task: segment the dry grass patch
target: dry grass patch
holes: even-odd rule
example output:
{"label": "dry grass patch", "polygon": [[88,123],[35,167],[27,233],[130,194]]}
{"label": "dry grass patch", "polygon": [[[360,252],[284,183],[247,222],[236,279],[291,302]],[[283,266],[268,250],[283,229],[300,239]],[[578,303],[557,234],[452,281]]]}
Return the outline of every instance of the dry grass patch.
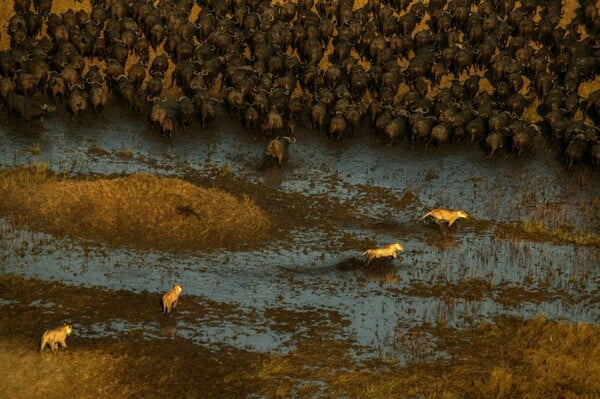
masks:
{"label": "dry grass patch", "polygon": [[263,243],[266,239],[271,225],[268,214],[260,208],[249,197],[237,198],[219,189],[200,187],[177,178],[161,177],[148,174],[137,174],[121,178],[71,179],[56,175],[42,165],[6,170],[0,173],[0,211],[17,224],[56,235],[105,241],[114,245],[128,245],[145,249],[174,250],[208,250],[218,248],[240,249],[247,246]]}
{"label": "dry grass patch", "polygon": [[575,244],[581,246],[589,246],[600,247],[600,236],[589,234],[582,234],[576,231],[574,227],[563,224],[553,228],[546,227],[544,223],[537,221],[531,222],[512,222],[500,223],[496,229],[495,234],[501,237],[514,238],[521,238],[529,240],[543,242],[550,241]]}
{"label": "dry grass patch", "polygon": [[[493,342],[505,335],[504,359],[494,365],[487,375],[474,385],[479,397],[508,398],[589,398],[598,397],[600,390],[600,327],[583,323],[549,322],[541,315],[532,320],[502,331],[490,330]],[[515,334],[508,335],[509,331]]]}
{"label": "dry grass patch", "polygon": [[440,338],[439,347],[449,352],[454,360],[439,360],[419,362],[402,367],[392,362],[375,360],[356,365],[348,357],[344,348],[330,343],[320,346],[316,341],[285,356],[272,355],[257,368],[257,377],[263,387],[268,387],[263,392],[266,398],[278,398],[281,391],[290,394],[286,396],[303,397],[297,393],[304,384],[325,385],[328,397],[375,398],[408,397],[439,398],[595,398],[600,391],[600,328],[593,325],[548,321],[541,315],[529,322],[513,318],[499,319],[494,323],[486,324],[462,331],[441,328],[434,333]]}

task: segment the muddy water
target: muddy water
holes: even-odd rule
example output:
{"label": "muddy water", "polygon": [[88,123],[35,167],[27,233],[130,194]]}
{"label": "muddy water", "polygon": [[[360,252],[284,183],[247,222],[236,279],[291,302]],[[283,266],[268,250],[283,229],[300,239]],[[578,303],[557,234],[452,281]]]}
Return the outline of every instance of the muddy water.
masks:
{"label": "muddy water", "polygon": [[[478,146],[470,144],[439,149],[418,147],[411,150],[407,144],[386,147],[369,135],[361,134],[339,143],[327,143],[321,135],[299,129],[297,143],[290,147],[290,162],[281,169],[261,169],[264,142],[253,138],[223,114],[211,128],[180,130],[172,141],[159,137],[135,116],[113,109],[101,118],[75,121],[54,116],[29,128],[13,118],[3,125],[0,140],[0,167],[46,162],[56,171],[77,174],[116,174],[140,172],[186,176],[213,176],[226,169],[236,178],[280,192],[301,194],[308,198],[324,198],[358,216],[323,229],[299,225],[290,227],[289,240],[276,240],[271,248],[245,252],[178,255],[140,251],[67,240],[11,227],[2,220],[0,271],[67,284],[161,294],[176,280],[184,285],[181,304],[171,322],[114,319],[85,324],[71,319],[83,337],[114,336],[130,331],[141,331],[149,339],[164,339],[176,335],[207,346],[223,344],[245,349],[285,353],[315,333],[347,342],[350,351],[360,357],[379,356],[405,362],[416,358],[404,339],[413,328],[427,324],[459,328],[503,314],[531,317],[544,311],[548,318],[600,323],[599,249],[563,243],[530,241],[496,235],[497,224],[509,221],[542,221],[551,227],[566,223],[586,234],[599,234],[598,207],[600,174],[582,168],[568,171],[556,161],[556,153],[539,141],[535,153],[518,160],[502,153],[489,160]],[[407,251],[397,259],[365,271],[359,264],[360,253],[365,249],[339,245],[340,237],[376,245],[401,241]],[[438,206],[466,209],[475,220],[460,222],[450,230],[417,220],[429,208]],[[419,356],[445,356],[421,349]],[[298,213],[315,211],[297,206]],[[40,152],[30,150],[39,144]]]}

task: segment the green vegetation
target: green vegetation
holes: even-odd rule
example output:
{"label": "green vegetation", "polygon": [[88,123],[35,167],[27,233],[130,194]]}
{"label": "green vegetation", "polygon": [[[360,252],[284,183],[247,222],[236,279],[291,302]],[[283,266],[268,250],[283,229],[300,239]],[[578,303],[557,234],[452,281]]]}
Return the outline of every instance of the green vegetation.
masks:
{"label": "green vegetation", "polygon": [[116,245],[130,245],[138,248],[168,250],[188,250],[224,248],[239,248],[246,245],[265,243],[271,225],[268,214],[257,206],[247,195],[237,198],[217,188],[203,188],[177,178],[161,177],[148,174],[141,174],[109,179],[72,179],[54,174],[44,164],[29,167],[9,169],[0,172],[0,214],[10,216],[12,223],[56,235],[104,241]]}

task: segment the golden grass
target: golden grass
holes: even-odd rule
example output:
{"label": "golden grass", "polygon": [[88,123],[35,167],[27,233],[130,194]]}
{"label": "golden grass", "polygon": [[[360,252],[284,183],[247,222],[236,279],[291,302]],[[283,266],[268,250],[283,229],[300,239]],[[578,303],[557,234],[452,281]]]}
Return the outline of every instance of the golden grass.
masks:
{"label": "golden grass", "polygon": [[559,22],[559,27],[566,28],[572,21],[576,17],[577,11],[580,7],[579,0],[562,0],[562,13],[561,18]]}
{"label": "golden grass", "polygon": [[558,321],[554,322],[546,321],[543,314],[516,329],[514,337],[508,340],[506,349],[511,357],[510,362],[495,367],[481,383],[481,392],[485,397],[508,398],[514,397],[531,398],[552,398],[567,397],[591,398],[596,397],[600,392],[600,327],[581,323],[575,324]]}
{"label": "golden grass", "polygon": [[[346,398],[545,398],[597,398],[600,389],[600,325],[546,320],[543,314],[529,321],[510,317],[497,317],[493,322],[477,324],[461,330],[429,325],[413,326],[406,332],[401,324],[393,340],[398,355],[409,355],[425,345],[448,354],[448,359],[431,360],[414,357],[415,361],[404,366],[391,359],[355,360],[352,343],[331,335],[346,323],[333,313],[329,315],[316,311],[312,322],[302,318],[310,328],[294,337],[295,349],[288,353],[261,353],[239,350],[223,345],[216,351],[179,337],[166,340],[148,339],[133,331],[125,333],[118,339],[90,337],[80,333],[88,326],[124,318],[132,322],[153,320],[157,311],[157,295],[147,292],[112,291],[29,279],[9,274],[0,276],[0,288],[7,303],[0,304],[0,309],[6,317],[0,318],[0,384],[6,397],[47,398],[51,397],[108,398],[114,392],[124,398],[153,397],[200,397],[218,397],[313,398],[317,397]],[[81,324],[68,341],[69,349],[53,355],[48,352],[41,356],[37,351],[42,330],[63,322],[65,315]],[[239,308],[222,303],[202,300],[202,309],[196,314],[190,304],[199,298],[186,297],[187,310],[192,312],[185,320],[194,320],[207,314],[220,314],[224,320],[238,317]],[[285,321],[285,331],[295,331],[298,315],[289,315],[288,309],[274,308],[264,314],[267,319]],[[33,301],[63,304],[57,311],[28,305]],[[333,321],[332,329],[319,323],[326,319]],[[114,307],[114,303],[128,303],[127,307]],[[387,339],[382,344],[392,350]],[[67,383],[74,381],[83,384],[79,386]],[[89,368],[90,363],[101,367]]]}
{"label": "golden grass", "polygon": [[580,83],[580,84],[578,88],[578,95],[583,99],[587,99],[591,93],[595,91],[600,90],[600,76],[597,76],[592,80]]}
{"label": "golden grass", "polygon": [[592,398],[600,392],[600,327],[593,325],[548,321],[541,315],[533,320],[524,322],[516,319],[500,319],[495,323],[478,326],[463,332],[441,329],[438,333],[442,347],[456,359],[452,362],[440,361],[424,362],[402,367],[392,362],[374,361],[354,366],[343,349],[335,344],[317,348],[303,347],[287,355],[272,355],[258,367],[256,376],[265,388],[264,394],[268,398],[277,398],[279,392],[296,393],[298,387],[311,382],[324,382],[331,397],[370,398],[411,397],[442,398],[563,398],[567,397]]}
{"label": "golden grass", "polygon": [[219,189],[200,187],[176,178],[160,177],[148,174],[137,174],[121,178],[78,180],[57,176],[42,165],[22,168],[9,169],[0,173],[0,212],[11,217],[15,223],[56,235],[105,241],[115,245],[129,245],[140,248],[166,250],[206,250],[223,247],[232,248],[264,242],[270,229],[269,215],[248,198],[237,198]]}

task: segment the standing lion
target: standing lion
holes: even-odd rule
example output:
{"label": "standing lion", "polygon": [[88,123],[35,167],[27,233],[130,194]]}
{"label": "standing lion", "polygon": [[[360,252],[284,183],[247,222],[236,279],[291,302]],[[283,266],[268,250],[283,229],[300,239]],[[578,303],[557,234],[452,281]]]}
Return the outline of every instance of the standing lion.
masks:
{"label": "standing lion", "polygon": [[54,353],[58,348],[59,343],[65,350],[67,347],[66,340],[68,336],[72,333],[72,326],[65,324],[64,325],[55,329],[51,330],[45,331],[41,339],[40,349],[40,353],[42,353],[46,345],[50,345],[51,351]]}
{"label": "standing lion", "polygon": [[166,293],[162,297],[162,303],[163,313],[169,314],[172,308],[175,308],[178,302],[179,295],[182,291],[182,286],[178,284],[174,284],[172,288]]}

